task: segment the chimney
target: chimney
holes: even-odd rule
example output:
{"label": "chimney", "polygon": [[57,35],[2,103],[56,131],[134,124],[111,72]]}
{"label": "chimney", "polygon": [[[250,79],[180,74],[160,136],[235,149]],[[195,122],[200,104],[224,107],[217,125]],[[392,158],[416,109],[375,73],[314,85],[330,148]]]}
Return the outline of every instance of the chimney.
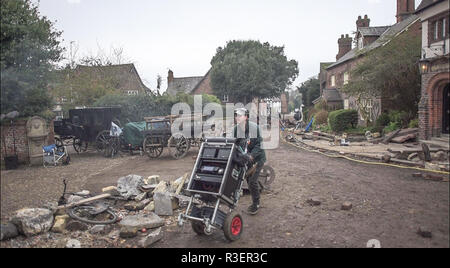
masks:
{"label": "chimney", "polygon": [[413,0],[397,0],[397,16],[396,14],[397,19],[397,23],[401,22],[415,12],[415,1]]}
{"label": "chimney", "polygon": [[358,16],[358,20],[356,22],[357,27],[357,31],[360,29],[358,28],[365,27],[369,27],[370,25],[370,18],[369,20],[368,15],[365,15],[363,19],[361,16]]}
{"label": "chimney", "polygon": [[338,60],[352,49],[352,43],[353,39],[347,34],[344,36],[342,33],[341,38],[338,39],[339,51],[337,55],[336,56],[336,60]]}
{"label": "chimney", "polygon": [[173,82],[174,78],[173,73],[169,68],[168,75],[167,79],[168,85],[172,82]]}

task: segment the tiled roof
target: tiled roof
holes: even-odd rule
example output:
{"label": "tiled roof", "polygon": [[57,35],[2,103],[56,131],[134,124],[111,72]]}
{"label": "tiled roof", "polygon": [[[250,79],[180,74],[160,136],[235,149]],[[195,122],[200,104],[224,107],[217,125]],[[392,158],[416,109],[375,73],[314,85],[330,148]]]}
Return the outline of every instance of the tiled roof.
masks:
{"label": "tiled roof", "polygon": [[196,86],[200,83],[204,77],[205,76],[201,76],[199,77],[190,77],[174,78],[173,81],[168,84],[167,93],[172,94],[170,95],[175,95],[180,92],[183,92],[188,94],[192,92]]}
{"label": "tiled roof", "polygon": [[380,26],[378,27],[361,27],[357,30],[364,36],[379,36],[383,34],[390,26]]}
{"label": "tiled roof", "polygon": [[391,38],[395,36],[400,33],[418,20],[419,20],[419,16],[415,15],[411,15],[402,21],[391,26],[386,30],[383,33],[377,40],[368,45],[362,49],[355,48],[350,51],[333,64],[327,67],[326,69],[330,69],[336,66],[353,59],[363,54],[383,45],[389,42]]}

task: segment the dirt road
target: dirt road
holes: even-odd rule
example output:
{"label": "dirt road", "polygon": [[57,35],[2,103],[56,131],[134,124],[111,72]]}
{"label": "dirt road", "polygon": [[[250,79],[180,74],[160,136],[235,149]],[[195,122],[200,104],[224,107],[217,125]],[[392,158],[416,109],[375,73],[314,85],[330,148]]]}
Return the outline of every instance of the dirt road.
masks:
{"label": "dirt road", "polygon": [[[198,236],[193,232],[189,223],[185,223],[181,228],[176,225],[176,217],[180,211],[176,211],[175,216],[166,219],[166,224],[163,228],[164,238],[153,247],[191,248],[195,247],[246,248],[279,247],[283,248],[298,247],[366,247],[368,240],[377,239],[383,247],[449,247],[449,182],[437,182],[413,177],[414,170],[363,164],[343,159],[330,158],[320,154],[304,151],[282,143],[278,149],[268,151],[268,163],[275,169],[276,177],[270,192],[265,192],[262,196],[262,207],[258,215],[252,217],[244,212],[250,201],[250,195],[245,195],[240,200],[238,210],[244,213],[244,232],[240,240],[232,243],[227,242],[222,232],[217,230],[212,236]],[[127,155],[113,159],[107,159],[93,152],[79,155],[72,155],[73,162],[68,166],[46,169],[42,167],[23,167],[18,170],[1,171],[1,216],[2,222],[6,221],[15,210],[25,207],[38,207],[49,201],[57,201],[62,191],[61,178],[67,178],[69,182],[69,191],[89,190],[97,194],[104,187],[117,184],[117,178],[131,174],[146,176],[157,174],[164,180],[173,180],[192,170],[195,156],[199,150],[191,150],[183,160],[173,160],[166,151],[160,159],[152,160],[145,156]],[[54,240],[64,239],[56,234],[50,240],[35,238],[33,243],[10,241],[2,241],[2,247],[20,246],[27,247],[45,247],[57,244]],[[96,244],[93,246],[133,246],[133,240],[107,244]],[[425,238],[417,234],[419,227],[432,231],[432,238]],[[346,201],[353,203],[351,211],[341,210],[341,204]],[[306,201],[312,198],[319,200],[322,204],[315,206],[311,205]]]}

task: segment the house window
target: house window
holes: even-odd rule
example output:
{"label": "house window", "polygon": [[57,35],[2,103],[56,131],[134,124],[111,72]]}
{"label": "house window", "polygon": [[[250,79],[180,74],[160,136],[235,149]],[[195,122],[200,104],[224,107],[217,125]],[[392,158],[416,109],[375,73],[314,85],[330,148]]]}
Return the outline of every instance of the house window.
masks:
{"label": "house window", "polygon": [[447,20],[445,17],[442,21],[442,38],[445,38],[446,36],[447,30],[446,32],[447,28],[446,30],[447,24]]}
{"label": "house window", "polygon": [[435,23],[434,21],[434,40],[438,40],[439,36],[439,24],[437,20]]}
{"label": "house window", "polygon": [[228,102],[229,100],[229,96],[227,95],[223,95],[222,100],[222,102]]}
{"label": "house window", "polygon": [[349,76],[348,72],[345,72],[343,76],[344,83],[343,81],[344,85],[348,84],[349,80]]}
{"label": "house window", "polygon": [[446,14],[439,14],[429,20],[429,36],[428,38],[430,43],[437,41],[444,40],[444,39],[449,37],[450,33],[449,28],[449,21],[450,17]]}
{"label": "house window", "polygon": [[331,87],[335,87],[336,86],[336,82],[335,75],[332,75],[331,78],[331,83],[330,81]]}
{"label": "house window", "polygon": [[344,102],[344,109],[349,109],[349,99],[345,99]]}

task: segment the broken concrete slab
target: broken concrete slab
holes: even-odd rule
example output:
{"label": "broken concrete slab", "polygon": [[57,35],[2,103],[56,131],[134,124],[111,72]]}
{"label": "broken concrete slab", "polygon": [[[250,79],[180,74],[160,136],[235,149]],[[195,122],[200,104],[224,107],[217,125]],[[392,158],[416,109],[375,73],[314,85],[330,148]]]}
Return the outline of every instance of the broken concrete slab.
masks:
{"label": "broken concrete slab", "polygon": [[160,182],[160,176],[158,175],[154,175],[150,176],[148,178],[144,179],[144,184],[149,184],[147,185],[155,184],[159,184]]}
{"label": "broken concrete slab", "polygon": [[168,185],[166,181],[161,181],[155,188],[152,193],[154,196],[154,194],[159,192],[160,193],[164,193],[168,191]]}
{"label": "broken concrete slab", "polygon": [[153,197],[155,206],[155,212],[157,215],[164,216],[172,216],[173,214],[173,209],[172,200],[169,193],[163,192],[156,192]]}
{"label": "broken concrete slab", "polygon": [[54,216],[52,211],[47,209],[41,208],[24,208],[17,211],[11,220],[11,221],[17,228],[20,233],[28,237],[49,231],[53,225]]}
{"label": "broken concrete slab", "polygon": [[409,135],[404,135],[400,136],[396,135],[398,136],[394,138],[390,141],[393,143],[403,143],[407,141],[415,140],[417,138],[417,134],[407,134]]}
{"label": "broken concrete slab", "polygon": [[125,209],[129,210],[130,211],[138,211],[143,209],[152,201],[149,199],[145,199],[139,202],[133,201],[131,201],[124,205]]}
{"label": "broken concrete slab", "polygon": [[123,177],[119,178],[118,182],[117,183],[117,190],[120,194],[123,197],[128,199],[133,198],[142,193],[139,189],[139,185],[143,184],[143,177],[138,175],[130,175]]}
{"label": "broken concrete slab", "polygon": [[150,233],[139,241],[139,246],[143,248],[146,248],[152,245],[163,238],[163,232],[161,227],[157,228],[157,229]]}
{"label": "broken concrete slab", "polygon": [[142,214],[127,216],[122,219],[118,224],[121,227],[126,227],[135,228],[138,230],[145,228],[148,229],[160,227],[164,225],[164,220],[154,213],[149,213],[147,214]]}

